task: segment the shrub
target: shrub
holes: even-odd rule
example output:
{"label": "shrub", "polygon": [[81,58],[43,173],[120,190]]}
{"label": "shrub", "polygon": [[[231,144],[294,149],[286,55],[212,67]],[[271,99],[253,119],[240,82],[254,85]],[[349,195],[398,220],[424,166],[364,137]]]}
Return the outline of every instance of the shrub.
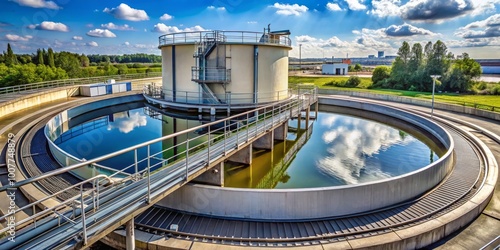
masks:
{"label": "shrub", "polygon": [[356,87],[361,83],[361,79],[357,76],[351,76],[345,83],[345,87]]}
{"label": "shrub", "polygon": [[479,82],[474,86],[479,90],[484,90],[488,87],[486,82]]}
{"label": "shrub", "polygon": [[390,77],[390,68],[386,66],[377,66],[374,70],[372,74],[372,81],[374,85],[376,85],[381,81],[386,79]]}
{"label": "shrub", "polygon": [[500,86],[494,86],[496,87],[492,88],[491,93],[493,95],[500,95]]}

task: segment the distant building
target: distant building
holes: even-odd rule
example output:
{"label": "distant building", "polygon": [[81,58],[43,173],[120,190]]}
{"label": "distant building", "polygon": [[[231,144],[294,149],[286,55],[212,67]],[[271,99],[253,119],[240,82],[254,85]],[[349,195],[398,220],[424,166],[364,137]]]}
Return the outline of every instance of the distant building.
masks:
{"label": "distant building", "polygon": [[332,63],[326,63],[322,65],[322,74],[327,75],[347,75],[348,73],[348,63],[342,63],[334,62]]}
{"label": "distant building", "polygon": [[371,59],[375,58],[375,55],[370,55],[367,57]]}
{"label": "distant building", "polygon": [[384,57],[385,53],[384,51],[378,51],[378,58],[384,58],[385,56]]}
{"label": "distant building", "polygon": [[386,59],[396,59],[397,56],[393,55],[395,56],[390,55],[392,56],[385,56]]}
{"label": "distant building", "polygon": [[494,60],[488,60],[486,61],[479,61],[482,71],[483,74],[500,74],[500,61]]}

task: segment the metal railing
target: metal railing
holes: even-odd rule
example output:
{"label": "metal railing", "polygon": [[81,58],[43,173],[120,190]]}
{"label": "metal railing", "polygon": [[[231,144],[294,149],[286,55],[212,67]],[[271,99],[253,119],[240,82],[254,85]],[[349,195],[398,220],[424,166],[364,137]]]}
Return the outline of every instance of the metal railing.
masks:
{"label": "metal railing", "polygon": [[222,36],[223,37],[222,41],[225,43],[233,43],[266,44],[286,46],[291,47],[291,39],[287,36],[279,36],[267,33],[260,32],[238,31],[197,31],[195,32],[185,32],[166,34],[159,37],[159,46],[171,45],[178,44],[189,44],[193,43],[202,42],[208,34],[209,37],[217,37],[218,39]]}
{"label": "metal railing", "polygon": [[39,90],[53,88],[68,86],[88,84],[103,82],[109,79],[114,79],[118,81],[146,78],[155,77],[161,77],[163,73],[159,72],[152,72],[148,73],[135,74],[115,75],[105,76],[82,78],[67,79],[61,80],[49,81],[27,84],[5,87],[0,87],[0,96],[14,93],[18,93],[31,90]]}
{"label": "metal railing", "polygon": [[[168,135],[89,160],[60,168],[29,179],[17,182],[13,185],[9,185],[0,187],[0,192],[19,187],[70,171],[89,166],[94,166],[105,160],[130,153],[134,154],[134,162],[108,176],[98,175],[64,190],[80,186],[80,196],[64,201],[60,205],[38,211],[33,208],[33,215],[26,219],[15,223],[15,227],[31,220],[35,222],[43,218],[43,222],[52,223],[58,219],[57,226],[50,226],[54,230],[64,230],[64,233],[59,233],[47,239],[37,239],[44,241],[59,242],[80,235],[85,246],[87,242],[88,232],[98,232],[100,228],[105,228],[127,215],[136,211],[136,206],[146,203],[151,203],[155,197],[163,197],[164,192],[174,189],[182,185],[194,174],[235,150],[264,134],[271,129],[283,123],[317,101],[317,89],[297,90],[296,93],[302,93],[294,98],[279,102],[213,122]],[[79,217],[75,216],[71,219],[67,219],[71,206],[66,206],[75,201],[80,201]],[[173,141],[180,142],[157,152],[151,152],[152,144]],[[5,221],[7,217],[11,216],[20,211],[34,207],[42,201],[37,201],[6,215],[0,217],[0,221]],[[23,242],[14,243],[4,240],[0,245],[9,248],[16,244],[22,244]],[[118,178],[129,169],[134,169],[134,174],[123,178]],[[0,237],[5,238],[9,228],[0,229]],[[83,192],[83,184],[92,182],[93,186],[87,190]],[[146,156],[138,158],[138,150],[147,151]],[[111,218],[108,213],[117,209],[123,213],[114,213]],[[44,201],[57,195],[53,194],[40,200]],[[56,214],[59,219],[46,216],[52,213]],[[169,152],[175,152],[166,157],[162,157]],[[194,133],[197,131],[206,131],[206,133]],[[105,178],[105,182],[95,180]],[[74,214],[77,208],[72,208]],[[65,218],[63,223],[59,220]]]}
{"label": "metal railing", "polygon": [[[294,93],[294,91],[290,89],[272,92],[244,93],[236,93],[228,92],[220,94],[218,93],[214,93],[220,104],[214,104],[214,106],[219,105],[225,106],[229,105],[248,104],[263,104],[286,99],[291,97]],[[212,98],[203,97],[202,92],[182,91],[164,90],[161,86],[146,84],[143,90],[143,94],[156,99],[183,104],[201,104],[212,103]],[[255,99],[257,102],[253,103]]]}
{"label": "metal railing", "polygon": [[192,67],[191,72],[192,70],[192,81],[199,82],[215,82],[226,83],[231,81],[231,69],[222,68],[210,67]]}

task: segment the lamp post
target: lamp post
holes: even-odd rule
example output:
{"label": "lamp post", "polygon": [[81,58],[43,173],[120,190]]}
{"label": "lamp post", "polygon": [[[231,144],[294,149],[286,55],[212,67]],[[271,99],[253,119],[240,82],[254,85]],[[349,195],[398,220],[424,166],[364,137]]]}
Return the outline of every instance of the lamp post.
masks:
{"label": "lamp post", "polygon": [[431,78],[433,78],[432,96],[432,101],[431,114],[431,118],[433,117],[434,103],[435,86],[436,79],[441,77],[441,75],[430,75]]}
{"label": "lamp post", "polygon": [[302,44],[299,44],[299,71],[301,71],[301,50]]}

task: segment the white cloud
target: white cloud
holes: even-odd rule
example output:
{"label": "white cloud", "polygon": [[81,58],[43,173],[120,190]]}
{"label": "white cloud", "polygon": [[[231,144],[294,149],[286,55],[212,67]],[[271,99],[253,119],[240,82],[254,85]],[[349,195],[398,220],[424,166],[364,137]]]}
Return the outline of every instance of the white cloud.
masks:
{"label": "white cloud", "polygon": [[118,7],[110,9],[109,8],[105,8],[102,12],[108,13],[112,15],[116,18],[118,19],[122,19],[132,21],[140,21],[149,20],[149,17],[145,11],[132,8],[126,4],[122,3],[118,6]]}
{"label": "white cloud", "polygon": [[462,29],[484,28],[488,27],[499,26],[500,26],[500,14],[496,14],[494,15],[493,15],[484,20],[474,22],[467,25],[461,28]]}
{"label": "white cloud", "polygon": [[287,16],[292,15],[299,16],[302,14],[307,12],[309,8],[304,5],[292,4],[294,5],[286,4],[275,3],[272,7],[276,8],[277,9],[276,13],[280,15],[284,15]]}
{"label": "white cloud", "polygon": [[165,20],[170,20],[174,17],[166,13],[164,14],[160,17],[160,20],[167,21]]}
{"label": "white cloud", "polygon": [[27,26],[29,27],[27,28],[41,30],[55,31],[64,32],[68,32],[69,30],[70,29],[66,25],[62,23],[58,23],[49,21],[44,21],[40,24],[32,25]]}
{"label": "white cloud", "polygon": [[473,16],[480,15],[487,13],[493,13],[497,10],[496,9],[495,5],[499,5],[500,4],[500,0],[480,0],[476,1],[471,2],[474,6],[474,11],[471,13]]}
{"label": "white cloud", "polygon": [[73,36],[73,38],[71,39],[76,40],[83,40],[83,37],[79,36]]}
{"label": "white cloud", "polygon": [[372,3],[372,10],[369,11],[370,14],[380,17],[397,16],[401,14],[400,8],[401,2],[400,0],[373,0]]}
{"label": "white cloud", "polygon": [[317,40],[316,38],[306,35],[302,35],[304,36],[296,36],[295,38],[297,42],[313,42]]}
{"label": "white cloud", "polygon": [[342,11],[343,9],[336,3],[327,3],[326,8],[331,11]]}
{"label": "white cloud", "polygon": [[227,9],[224,7],[218,7],[212,6],[208,6],[207,9],[210,10],[224,11]]}
{"label": "white cloud", "polygon": [[106,24],[101,24],[101,27],[106,29],[113,30],[134,30],[133,28],[126,24],[122,25],[117,25],[111,22]]}
{"label": "white cloud", "polygon": [[500,14],[495,14],[483,20],[473,22],[465,26],[458,29],[455,35],[463,38],[470,39],[493,38],[500,37]]}
{"label": "white cloud", "polygon": [[86,45],[84,46],[97,47],[98,47],[98,43],[94,42],[96,41],[92,41],[84,44]]}
{"label": "white cloud", "polygon": [[428,35],[433,36],[437,35],[437,34],[425,29],[416,27],[412,25],[406,23],[402,25],[392,25],[385,29],[384,31],[386,35],[396,37],[401,37],[419,35]]}
{"label": "white cloud", "polygon": [[358,11],[367,9],[367,6],[361,3],[364,0],[344,0],[348,5],[349,10]]}
{"label": "white cloud", "polygon": [[169,26],[162,23],[158,23],[153,27],[152,31],[154,32],[163,33],[171,33],[186,32],[203,31],[206,30],[202,27],[198,25],[192,27],[181,29],[175,26]]}
{"label": "white cloud", "polygon": [[257,24],[257,21],[247,21],[247,24]]}
{"label": "white cloud", "polygon": [[56,3],[52,1],[38,0],[12,0],[12,1],[17,3],[22,6],[25,6],[35,8],[39,8],[56,9],[60,9],[60,8]]}
{"label": "white cloud", "polygon": [[85,34],[87,34],[89,36],[95,37],[112,38],[116,37],[116,35],[112,32],[107,29],[93,29],[95,30],[91,30]]}
{"label": "white cloud", "polygon": [[334,36],[324,41],[320,41],[320,47],[326,48],[331,47],[338,48],[342,48],[349,47],[349,42],[343,41],[336,36]]}
{"label": "white cloud", "polygon": [[6,37],[6,39],[10,41],[28,41],[34,37],[28,35],[24,36],[21,36],[12,34],[8,34],[4,36]]}
{"label": "white cloud", "polygon": [[127,40],[124,44],[125,46],[129,46],[130,44]]}
{"label": "white cloud", "polygon": [[472,12],[476,6],[471,2],[474,0],[445,0],[447,1],[439,0],[411,0],[404,5],[400,7],[401,13],[401,18],[407,20],[436,23],[440,23],[447,19],[450,19],[461,16],[466,15]]}

